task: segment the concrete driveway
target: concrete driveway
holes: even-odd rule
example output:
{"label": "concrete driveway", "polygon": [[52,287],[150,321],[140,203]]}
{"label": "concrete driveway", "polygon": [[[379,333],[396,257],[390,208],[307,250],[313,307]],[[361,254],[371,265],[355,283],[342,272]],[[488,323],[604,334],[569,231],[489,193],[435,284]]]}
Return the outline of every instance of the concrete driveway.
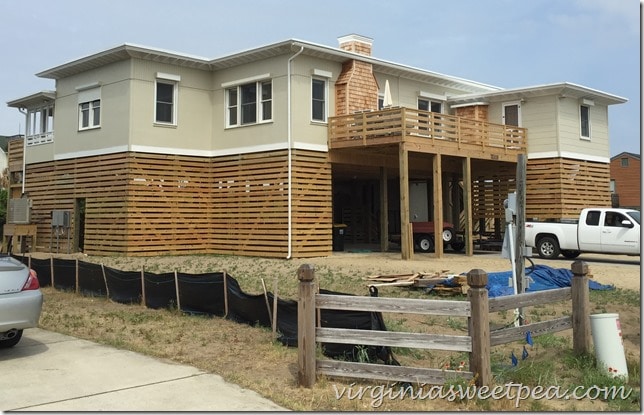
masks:
{"label": "concrete driveway", "polygon": [[0,350],[0,411],[184,411],[282,411],[286,410],[256,393],[224,381],[220,376],[207,373],[195,368],[97,344],[84,340],[39,329],[27,329],[22,339],[14,348]]}

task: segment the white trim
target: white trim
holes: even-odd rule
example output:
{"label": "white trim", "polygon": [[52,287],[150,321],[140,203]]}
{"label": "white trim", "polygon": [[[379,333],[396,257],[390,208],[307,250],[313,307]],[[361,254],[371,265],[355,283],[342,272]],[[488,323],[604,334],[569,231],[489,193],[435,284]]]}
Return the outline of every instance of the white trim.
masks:
{"label": "white trim", "polygon": [[594,106],[595,104],[594,100],[592,99],[590,99],[584,98],[580,100],[582,105],[590,106]]}
{"label": "white trim", "polygon": [[453,109],[466,107],[477,106],[483,106],[481,105],[489,106],[490,104],[489,102],[481,101],[477,102],[475,102],[462,104],[450,105],[450,108]]}
{"label": "white trim", "polygon": [[102,83],[97,81],[92,83],[79,86],[75,87],[75,90],[80,92],[86,90],[100,87],[102,84]]}
{"label": "white trim", "polygon": [[128,145],[119,146],[92,150],[64,153],[54,154],[54,160],[61,160],[100,155],[124,152],[128,151]]}
{"label": "white trim", "polygon": [[306,150],[320,152],[328,152],[328,145],[326,144],[315,144],[295,141],[293,144],[293,148],[301,150]]}
{"label": "white trim", "polygon": [[181,80],[181,76],[179,75],[157,72],[156,74],[156,78],[159,79],[169,80],[171,81],[178,82]]}
{"label": "white trim", "polygon": [[271,77],[270,73],[266,73],[264,74],[258,75],[237,80],[226,82],[221,84],[221,88],[226,88],[240,85],[255,82],[261,81],[267,79]]}
{"label": "white trim", "polygon": [[213,153],[212,151],[204,150],[198,150],[181,148],[159,147],[153,146],[135,145],[130,146],[130,151],[135,152],[149,153],[158,154],[173,154],[185,156],[194,156],[211,157]]}
{"label": "white trim", "polygon": [[319,69],[312,69],[311,74],[314,76],[328,78],[332,78],[332,72]]}
{"label": "white trim", "polygon": [[610,163],[610,158],[608,157],[594,156],[586,154],[569,152],[562,152],[551,151],[547,152],[529,153],[528,155],[528,159],[560,158],[565,158],[569,159],[591,161],[593,162]]}
{"label": "white trim", "polygon": [[447,101],[447,96],[428,92],[420,90],[418,94],[419,97],[437,100],[443,101]]}

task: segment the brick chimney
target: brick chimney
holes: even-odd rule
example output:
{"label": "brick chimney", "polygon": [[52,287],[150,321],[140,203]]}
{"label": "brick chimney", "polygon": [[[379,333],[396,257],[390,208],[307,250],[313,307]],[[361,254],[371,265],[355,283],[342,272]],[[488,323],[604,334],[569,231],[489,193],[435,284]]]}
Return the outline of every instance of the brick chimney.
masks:
{"label": "brick chimney", "polygon": [[[335,84],[336,104],[335,115],[345,115],[360,111],[378,109],[378,85],[373,73],[373,69],[371,63],[365,62],[358,59],[349,59],[343,63],[342,70]],[[352,34],[338,38],[340,49],[354,53],[371,57],[373,39],[359,35]]]}

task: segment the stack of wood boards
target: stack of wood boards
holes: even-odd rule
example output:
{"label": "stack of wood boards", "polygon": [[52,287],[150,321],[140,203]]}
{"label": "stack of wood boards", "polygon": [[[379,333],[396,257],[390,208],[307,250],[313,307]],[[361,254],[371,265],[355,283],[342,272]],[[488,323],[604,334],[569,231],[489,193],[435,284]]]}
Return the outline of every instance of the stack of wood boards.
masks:
{"label": "stack of wood boards", "polygon": [[465,294],[469,288],[467,284],[467,277],[464,275],[450,274],[448,269],[433,273],[419,273],[405,274],[383,275],[374,275],[363,278],[368,281],[367,286],[384,287],[388,286],[395,287],[428,288],[431,292],[435,292],[441,294]]}

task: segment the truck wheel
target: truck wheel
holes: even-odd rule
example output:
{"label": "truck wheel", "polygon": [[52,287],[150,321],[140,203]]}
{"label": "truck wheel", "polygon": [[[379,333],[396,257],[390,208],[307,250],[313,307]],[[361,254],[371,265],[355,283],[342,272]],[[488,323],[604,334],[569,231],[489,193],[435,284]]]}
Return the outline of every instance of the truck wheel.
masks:
{"label": "truck wheel", "polygon": [[451,243],[451,248],[456,252],[460,252],[464,249],[465,245],[465,242],[463,241],[455,241]]}
{"label": "truck wheel", "polygon": [[433,250],[434,248],[434,242],[431,236],[426,234],[423,234],[418,236],[416,242],[419,248],[420,253],[421,252],[429,252]]}
{"label": "truck wheel", "polygon": [[445,244],[449,244],[454,238],[455,234],[454,230],[451,228],[444,228],[442,234],[443,241]]}
{"label": "truck wheel", "polygon": [[560,249],[556,238],[550,237],[542,237],[538,242],[537,247],[538,253],[541,258],[548,259],[553,259],[558,257],[560,253]]}
{"label": "truck wheel", "polygon": [[561,253],[565,258],[570,259],[574,259],[578,257],[581,253],[580,251],[572,250],[562,250]]}

